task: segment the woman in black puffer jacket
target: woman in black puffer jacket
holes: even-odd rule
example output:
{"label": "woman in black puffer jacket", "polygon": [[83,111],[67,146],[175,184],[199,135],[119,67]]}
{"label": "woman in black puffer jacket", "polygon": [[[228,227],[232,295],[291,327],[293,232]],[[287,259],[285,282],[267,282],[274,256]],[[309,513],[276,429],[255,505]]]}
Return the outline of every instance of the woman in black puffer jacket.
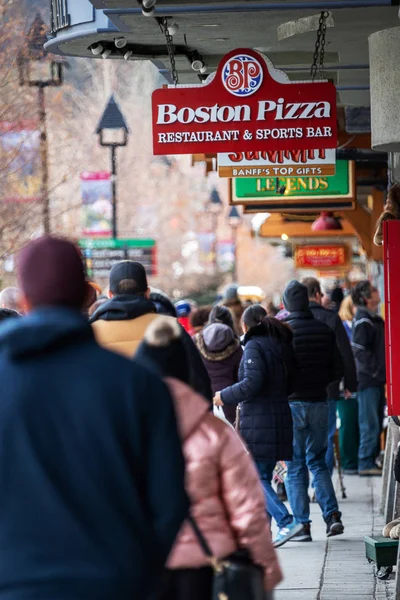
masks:
{"label": "woman in black puffer jacket", "polygon": [[247,308],[242,319],[245,333],[243,358],[239,370],[239,382],[216,394],[214,403],[218,405],[241,405],[240,418],[240,431],[257,465],[265,493],[268,512],[277,521],[279,532],[274,544],[278,547],[293,537],[302,528],[279,499],[271,485],[273,472],[276,462],[280,460],[291,460],[293,439],[292,420],[288,399],[294,368],[294,356],[292,348],[292,332],[288,326],[267,315],[266,311],[258,304]]}

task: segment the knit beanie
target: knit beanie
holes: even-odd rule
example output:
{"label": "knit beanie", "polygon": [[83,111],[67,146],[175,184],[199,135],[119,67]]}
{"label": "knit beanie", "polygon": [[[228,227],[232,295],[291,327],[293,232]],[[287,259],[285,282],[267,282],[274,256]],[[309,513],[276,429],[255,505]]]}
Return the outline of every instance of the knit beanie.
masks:
{"label": "knit beanie", "polygon": [[87,292],[87,286],[84,266],[81,254],[77,246],[68,240],[51,236],[45,236],[28,243],[20,252],[17,262],[17,275],[20,288],[34,308],[42,306],[60,306],[78,309],[83,308]]}
{"label": "knit beanie", "polygon": [[182,330],[179,324],[174,318],[170,317],[160,316],[152,322],[147,329],[143,340],[136,354],[136,359],[146,362],[148,361],[157,365],[164,377],[172,377],[180,380],[186,383],[190,382],[189,369],[189,362],[182,338]]}
{"label": "knit beanie", "polygon": [[309,306],[308,290],[306,286],[295,280],[292,280],[287,286],[284,292],[283,297],[283,303],[286,310],[290,312],[300,311],[304,311],[308,310]]}

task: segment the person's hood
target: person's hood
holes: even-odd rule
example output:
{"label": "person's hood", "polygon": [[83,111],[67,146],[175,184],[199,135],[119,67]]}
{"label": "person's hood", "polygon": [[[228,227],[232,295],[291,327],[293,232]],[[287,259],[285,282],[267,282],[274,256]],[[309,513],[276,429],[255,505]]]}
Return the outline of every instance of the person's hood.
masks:
{"label": "person's hood", "polygon": [[11,358],[16,359],[24,358],[51,351],[60,346],[86,339],[93,339],[93,332],[86,319],[75,309],[49,307],[36,310],[26,317],[10,320],[0,328],[0,351],[6,352]]}
{"label": "person's hood", "polygon": [[150,301],[153,302],[156,308],[156,312],[159,314],[169,316],[176,318],[177,314],[175,307],[167,296],[161,292],[152,291],[150,295]]}
{"label": "person's hood", "polygon": [[196,337],[196,343],[201,354],[206,360],[215,361],[220,361],[230,357],[231,355],[235,353],[240,346],[240,342],[236,337],[233,331],[229,326],[219,323],[214,323],[204,328]]}
{"label": "person's hood", "polygon": [[100,306],[91,317],[90,323],[93,323],[99,320],[112,321],[116,321],[131,320],[149,313],[156,313],[156,308],[153,302],[143,297],[132,295],[120,295],[114,297]]}
{"label": "person's hood", "polygon": [[177,419],[179,431],[182,441],[187,440],[197,427],[201,421],[210,413],[209,403],[200,395],[195,392],[191,387],[177,379],[171,378],[166,378],[165,380],[171,393],[174,403],[175,411]]}
{"label": "person's hood", "polygon": [[295,280],[292,280],[288,285],[285,290],[283,297],[283,302],[285,309],[291,313],[294,312],[309,311],[309,306],[308,291],[306,286]]}

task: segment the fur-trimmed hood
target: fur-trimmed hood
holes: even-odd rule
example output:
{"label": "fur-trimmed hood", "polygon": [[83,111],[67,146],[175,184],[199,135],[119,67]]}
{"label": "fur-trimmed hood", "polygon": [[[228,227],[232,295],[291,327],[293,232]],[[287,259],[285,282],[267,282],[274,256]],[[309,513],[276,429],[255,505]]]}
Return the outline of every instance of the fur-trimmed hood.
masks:
{"label": "fur-trimmed hood", "polygon": [[219,323],[213,323],[205,328],[195,336],[195,342],[203,358],[212,361],[221,361],[228,358],[234,354],[240,346],[240,343],[233,331],[229,326]]}

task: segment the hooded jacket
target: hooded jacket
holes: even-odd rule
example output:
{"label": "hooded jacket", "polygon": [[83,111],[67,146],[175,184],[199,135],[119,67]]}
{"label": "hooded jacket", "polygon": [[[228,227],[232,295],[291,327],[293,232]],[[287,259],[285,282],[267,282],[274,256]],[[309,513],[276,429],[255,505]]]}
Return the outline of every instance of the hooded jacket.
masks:
{"label": "hooded jacket", "polygon": [[[228,556],[239,548],[247,549],[255,562],[264,568],[267,589],[272,590],[283,578],[274,548],[271,542],[271,534],[266,515],[264,494],[254,464],[236,433],[222,421],[209,414],[208,405],[184,383],[174,379],[166,379],[174,400],[186,463],[186,487],[191,503],[191,512],[216,557],[221,558]],[[185,523],[181,529],[167,563],[169,569],[199,568],[209,564],[189,524]]]}
{"label": "hooded jacket", "polygon": [[251,329],[244,338],[244,353],[239,372],[239,382],[234,385],[223,390],[220,397],[225,405],[236,405],[241,403],[240,420],[240,431],[255,461],[277,460],[291,460],[293,447],[292,417],[288,399],[290,382],[293,376],[293,352],[290,342],[284,342],[270,337],[263,324]]}
{"label": "hooded jacket", "polygon": [[87,322],[77,311],[60,308],[47,308],[3,326],[0,335],[0,490],[0,600],[67,600],[152,598],[165,561],[187,512],[188,505],[184,485],[184,463],[170,394],[162,381],[143,367],[99,347]]}
{"label": "hooded jacket", "polygon": [[[232,385],[238,381],[238,374],[243,352],[239,341],[230,327],[221,323],[213,323],[205,328],[195,336],[194,340],[199,350],[205,367],[210,378],[213,394],[226,388]],[[231,423],[235,423],[236,413],[236,407],[227,405],[224,409],[225,416]]]}
{"label": "hooded jacket", "polygon": [[[355,362],[351,345],[348,335],[344,326],[337,312],[326,309],[316,302],[310,300],[309,307],[314,317],[328,325],[334,333],[337,346],[341,356],[344,368],[344,384],[346,389],[353,393],[357,391],[357,375]],[[340,381],[329,384],[327,392],[330,399],[339,399],[340,395]]]}
{"label": "hooded jacket", "polygon": [[307,288],[302,284],[296,281],[291,281],[284,292],[283,301],[286,309],[290,313],[286,320],[293,332],[293,345],[296,363],[295,376],[290,397],[290,401],[325,401],[327,397],[327,388],[330,383],[340,381],[344,374],[343,362],[336,343],[334,334],[328,325],[315,318],[309,308],[309,302]]}
{"label": "hooded jacket", "polygon": [[[120,295],[113,298],[99,307],[90,320],[97,341],[101,346],[130,358],[134,356],[145,334],[146,330],[152,321],[158,317],[154,303],[143,297],[131,295]],[[189,357],[190,373],[190,382],[193,388],[211,402],[213,398],[209,377],[198,352],[189,334],[182,327],[182,339]]]}
{"label": "hooded jacket", "polygon": [[359,383],[358,390],[361,391],[370,387],[383,386],[386,382],[385,347],[385,339],[384,322],[382,318],[377,315],[373,315],[367,308],[359,307],[354,320],[352,332],[353,334],[352,345],[356,362]]}

